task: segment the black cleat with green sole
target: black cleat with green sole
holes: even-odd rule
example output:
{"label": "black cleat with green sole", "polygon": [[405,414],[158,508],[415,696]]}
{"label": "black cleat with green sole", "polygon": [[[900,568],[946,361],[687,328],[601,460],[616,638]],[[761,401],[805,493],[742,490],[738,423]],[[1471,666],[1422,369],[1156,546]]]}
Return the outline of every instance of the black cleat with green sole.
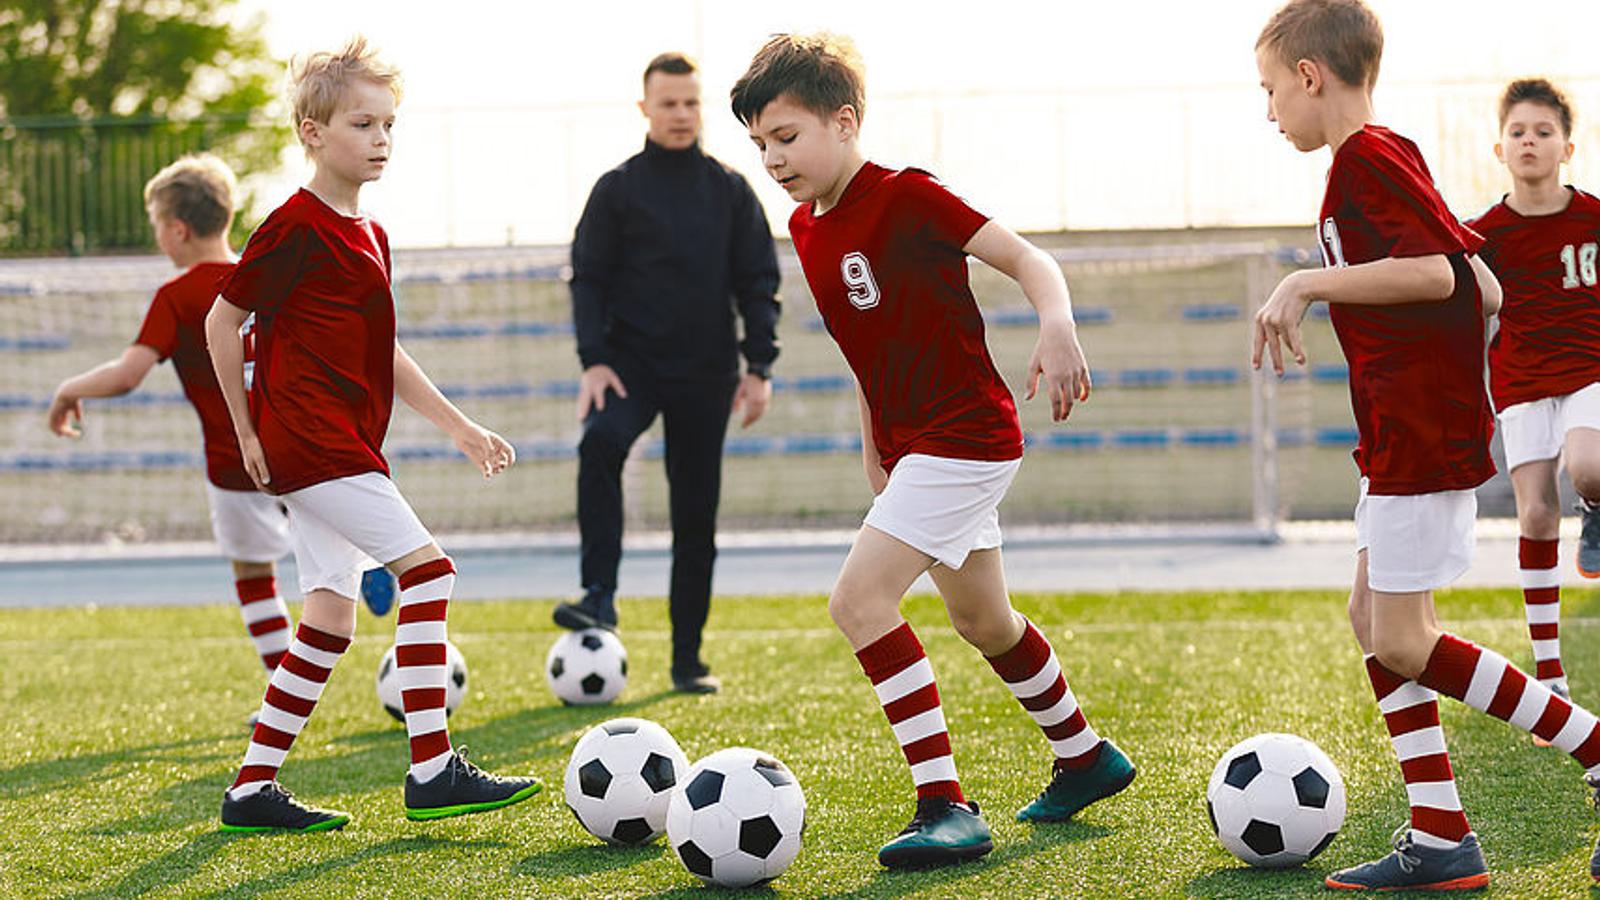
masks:
{"label": "black cleat with green sole", "polygon": [[467,760],[467,747],[455,748],[443,770],[426,783],[419,783],[409,773],[406,777],[404,799],[406,818],[413,820],[429,820],[494,810],[520,802],[539,792],[543,785],[537,777],[504,777],[485,772]]}
{"label": "black cleat with green sole", "polygon": [[296,799],[289,791],[274,781],[264,785],[257,791],[237,800],[225,793],[221,809],[221,832],[259,833],[278,831],[305,833],[341,829],[350,819],[349,814],[341,811],[321,809],[309,806]]}

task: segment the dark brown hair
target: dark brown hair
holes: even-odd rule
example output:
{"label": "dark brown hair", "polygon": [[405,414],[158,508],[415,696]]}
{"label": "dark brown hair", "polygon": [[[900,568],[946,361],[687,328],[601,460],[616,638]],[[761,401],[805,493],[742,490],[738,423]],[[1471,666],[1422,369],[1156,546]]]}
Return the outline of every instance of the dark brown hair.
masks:
{"label": "dark brown hair", "polygon": [[1326,65],[1339,80],[1350,86],[1370,89],[1376,83],[1383,49],[1382,29],[1377,17],[1361,0],[1291,0],[1272,16],[1258,37],[1256,50],[1269,49],[1291,70],[1300,60],[1310,60]]}
{"label": "dark brown hair", "polygon": [[779,96],[787,96],[806,109],[826,118],[847,104],[855,110],[859,122],[864,116],[864,64],[850,38],[823,32],[807,35],[779,34],[774,36],[757,52],[745,74],[737,81],[730,93],[732,111],[742,124],[747,124]]}
{"label": "dark brown hair", "polygon": [[659,54],[651,60],[644,71],[643,80],[647,85],[649,77],[654,73],[659,72],[665,74],[691,74],[698,71],[698,66],[692,58],[682,52],[670,51]]}
{"label": "dark brown hair", "polygon": [[1499,123],[1503,130],[1511,108],[1519,103],[1528,102],[1545,106],[1557,113],[1564,136],[1571,136],[1574,122],[1574,115],[1568,97],[1546,78],[1529,78],[1512,81],[1501,96],[1499,107]]}

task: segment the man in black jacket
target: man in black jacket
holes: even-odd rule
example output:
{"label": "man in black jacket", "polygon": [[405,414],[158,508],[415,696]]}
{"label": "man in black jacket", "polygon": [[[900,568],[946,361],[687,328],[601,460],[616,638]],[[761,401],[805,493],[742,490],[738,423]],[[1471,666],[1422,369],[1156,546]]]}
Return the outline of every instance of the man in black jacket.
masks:
{"label": "man in black jacket", "polygon": [[[578,504],[583,599],[556,606],[555,622],[565,628],[616,627],[615,599],[623,522],[621,472],[632,444],[659,414],[663,415],[673,543],[670,606],[673,646],[672,676],[676,690],[709,694],[720,688],[698,652],[709,608],[724,435],[732,410],[742,410],[746,428],[762,416],[771,398],[770,370],[779,348],[777,336],[779,270],[764,211],[745,178],[701,151],[700,83],[695,63],[683,54],[667,53],[653,59],[645,71],[641,110],[650,123],[644,150],[601,177],[591,192],[573,241],[571,295],[582,374],[576,411],[585,428],[579,446]],[[740,341],[735,315],[744,323]]]}

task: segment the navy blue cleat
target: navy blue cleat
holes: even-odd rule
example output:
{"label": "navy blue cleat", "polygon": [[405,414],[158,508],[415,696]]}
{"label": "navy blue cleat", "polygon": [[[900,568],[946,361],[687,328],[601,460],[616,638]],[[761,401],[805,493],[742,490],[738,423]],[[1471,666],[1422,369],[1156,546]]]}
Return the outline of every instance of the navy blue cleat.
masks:
{"label": "navy blue cleat", "polygon": [[380,566],[365,571],[362,576],[360,590],[362,600],[373,614],[380,617],[386,615],[394,604],[398,587],[396,578],[387,568]]}

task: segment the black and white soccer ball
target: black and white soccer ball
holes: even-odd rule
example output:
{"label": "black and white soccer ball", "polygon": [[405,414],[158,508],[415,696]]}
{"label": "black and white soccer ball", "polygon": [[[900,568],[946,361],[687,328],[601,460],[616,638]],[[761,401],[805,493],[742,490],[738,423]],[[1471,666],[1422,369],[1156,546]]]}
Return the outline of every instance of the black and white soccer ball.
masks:
{"label": "black and white soccer ball", "polygon": [[1244,740],[1223,754],[1210,777],[1207,793],[1207,807],[1214,833],[1225,848],[1249,865],[1274,868],[1299,865],[1317,856],[1336,837],[1346,814],[1346,796],[1342,776],[1327,755],[1311,742],[1290,734],[1266,733]]}
{"label": "black and white soccer ball", "polygon": [[602,629],[589,629],[564,633],[548,652],[545,670],[550,690],[565,703],[571,705],[588,705],[608,703],[616,699],[625,687],[627,678],[627,658],[625,649],[615,633]]}
{"label": "black and white soccer ball", "polygon": [[[404,722],[404,709],[401,686],[396,663],[396,647],[391,646],[383,657],[377,670],[376,683],[377,694],[381,705],[397,721]],[[447,716],[459,707],[466,695],[468,669],[463,654],[453,643],[445,641],[447,655],[445,696]]]}
{"label": "black and white soccer ball", "polygon": [[800,850],[805,821],[805,799],[799,783],[791,771],[774,757],[753,749],[736,747],[718,751],[694,763],[672,796],[667,815],[667,832],[670,845],[684,866],[704,882],[738,889],[774,879],[787,869]]}
{"label": "black and white soccer ball", "polygon": [[653,722],[637,718],[615,718],[589,729],[577,742],[565,771],[564,790],[565,802],[585,829],[607,843],[634,846],[650,843],[665,832],[668,807],[673,791],[689,769],[687,758],[667,729]]}

